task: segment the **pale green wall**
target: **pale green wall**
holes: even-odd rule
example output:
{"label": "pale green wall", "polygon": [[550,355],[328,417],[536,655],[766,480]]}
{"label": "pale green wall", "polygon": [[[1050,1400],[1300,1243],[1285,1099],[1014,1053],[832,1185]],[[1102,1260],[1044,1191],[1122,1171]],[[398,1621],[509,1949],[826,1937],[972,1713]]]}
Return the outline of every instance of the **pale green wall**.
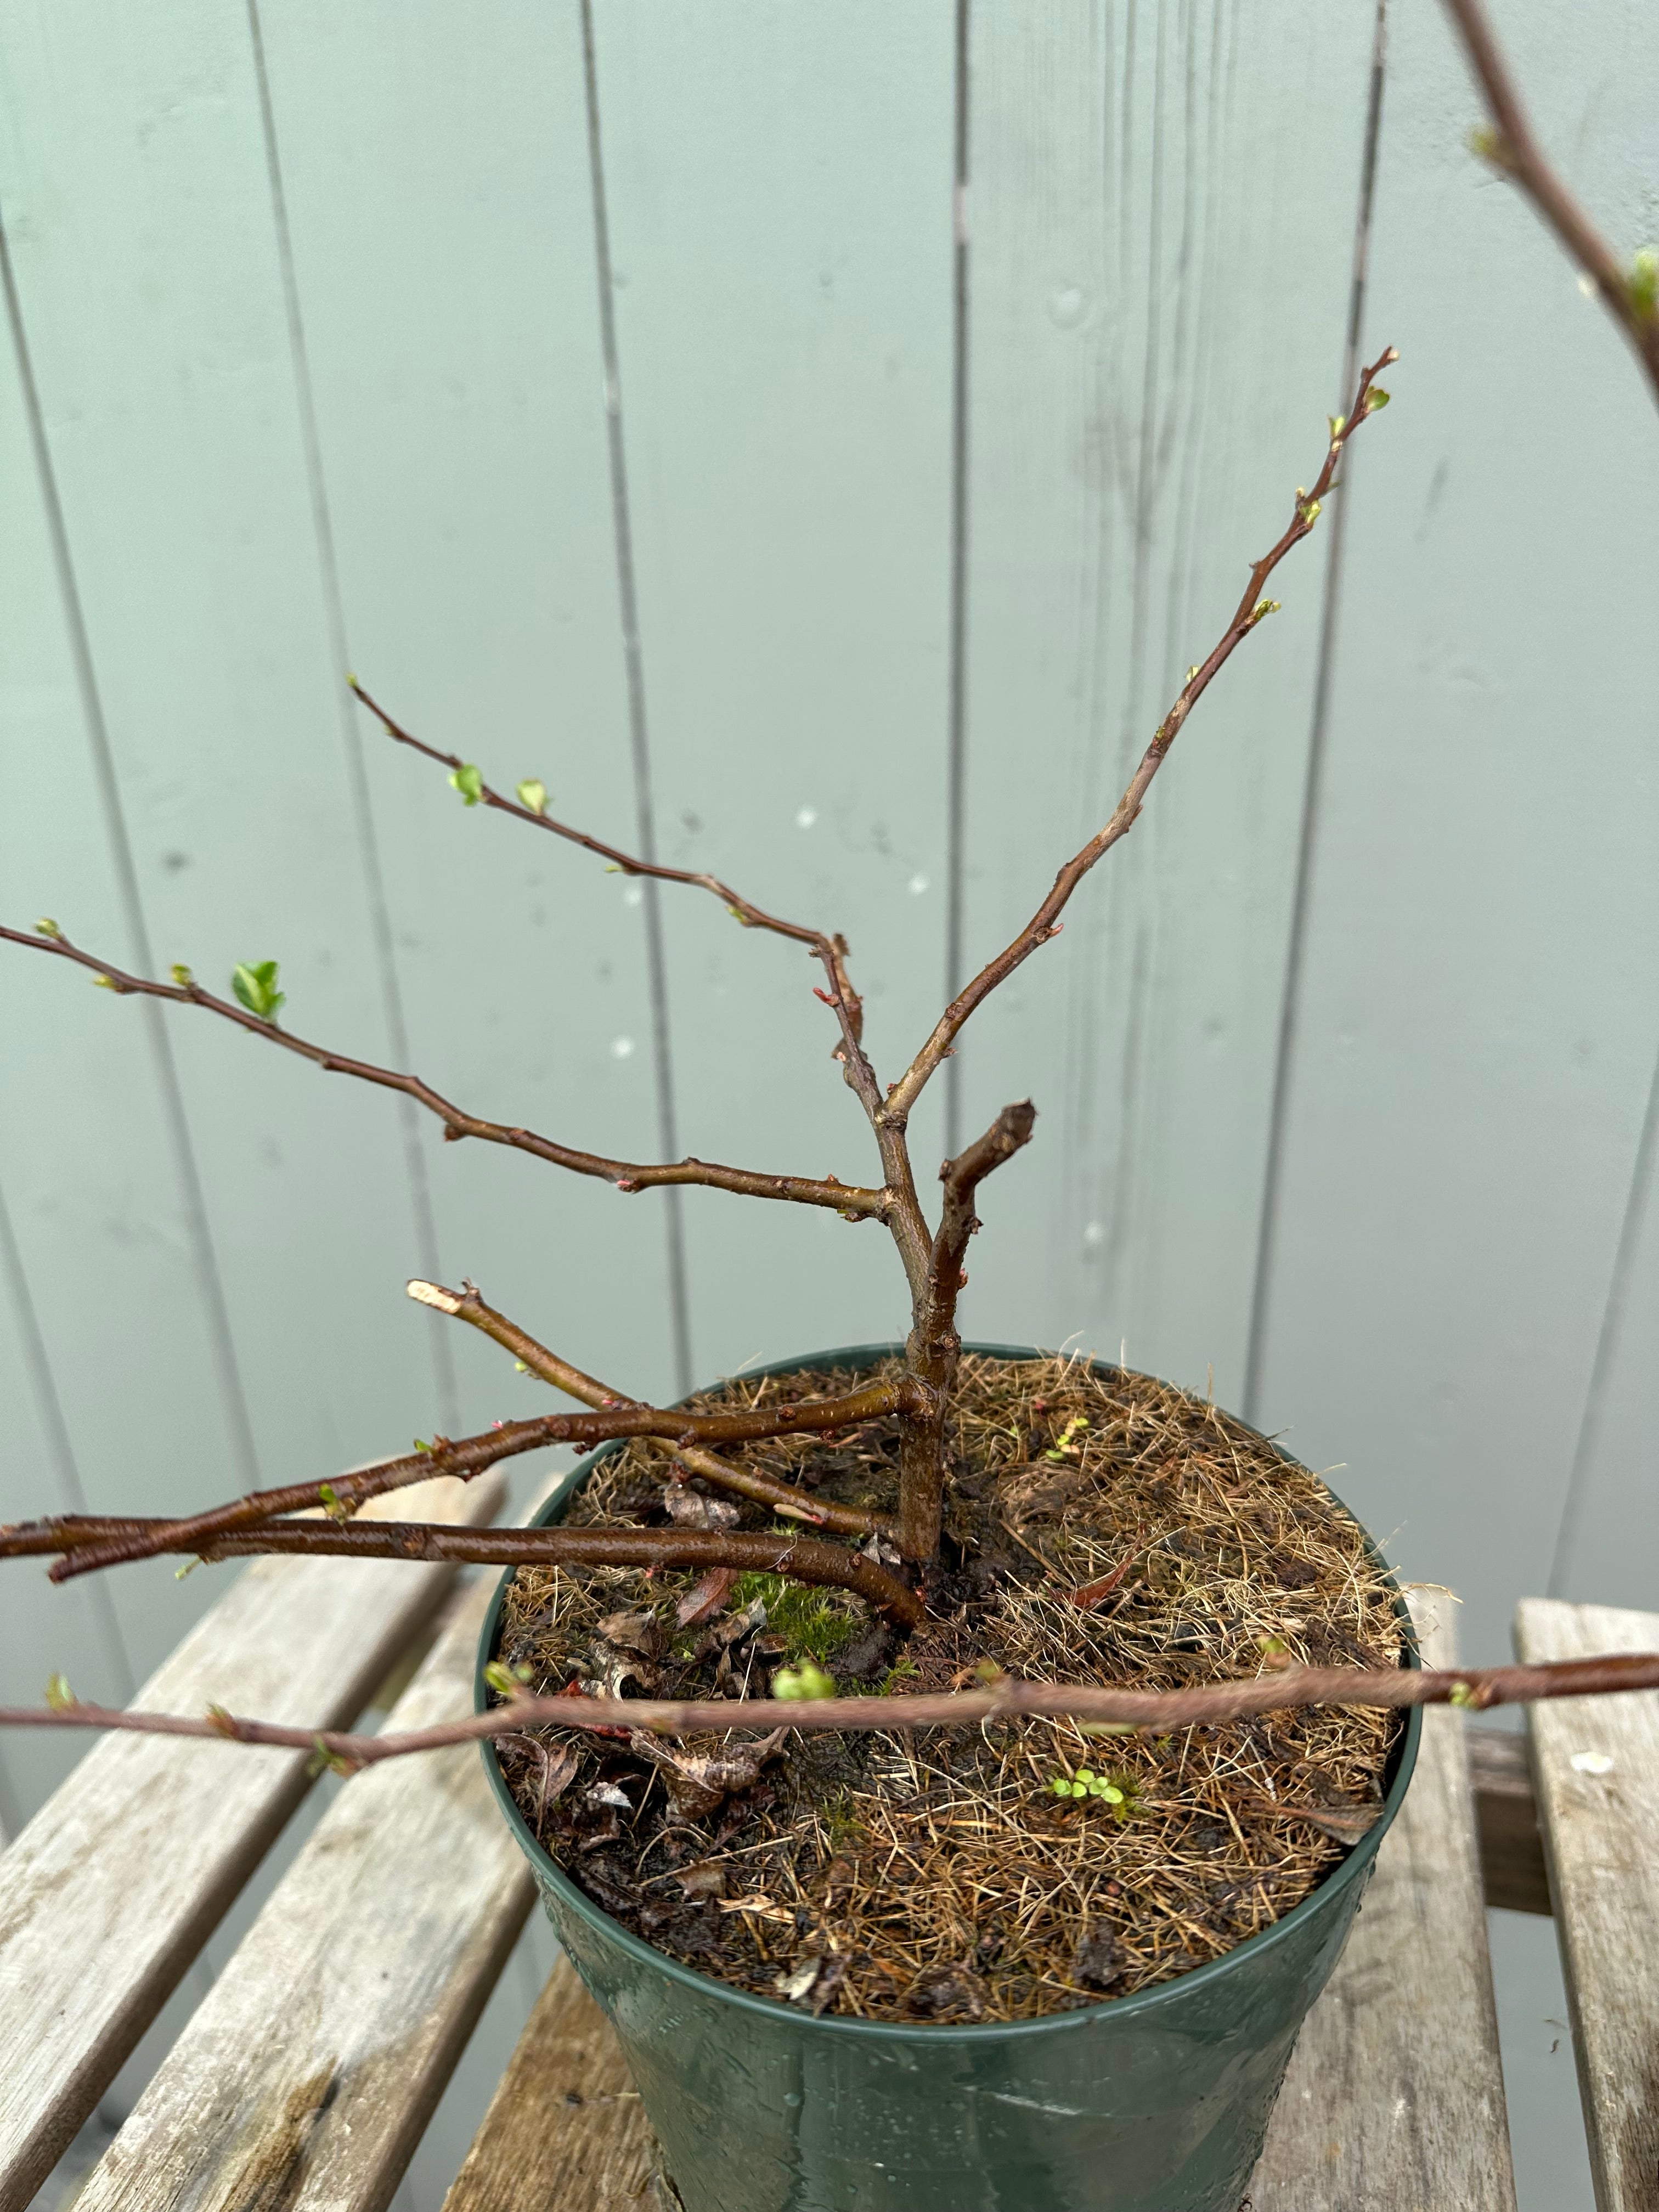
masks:
{"label": "pale green wall", "polygon": [[[338,681],[352,665],[416,727],[625,842],[648,803],[661,851],[851,935],[880,1065],[907,1057],[940,999],[951,882],[954,11],[945,3],[597,0],[595,65],[645,718],[629,732],[580,11],[574,0],[267,0],[258,19],[231,0],[7,0],[0,13],[0,186],[18,324],[0,393],[5,514],[0,908],[155,964],[280,956],[295,1028],[419,1070],[477,1108],[616,1152],[653,1157],[669,1108],[684,1150],[854,1178],[872,1164],[802,957],[690,893],[665,903],[670,1047],[659,1067],[644,915],[621,878],[459,805],[436,774],[375,744]],[[1340,574],[1328,526],[1283,577],[1284,605],[1195,718],[1136,834],[975,1030],[960,1068],[964,1127],[1029,1090],[1042,1110],[1036,1146],[988,1191],[964,1320],[980,1335],[1093,1346],[1243,1402],[1339,1482],[1410,1570],[1463,1590],[1469,1656],[1499,1656],[1513,1597],[1546,1586],[1565,1520],[1567,1594],[1654,1602],[1659,1228],[1630,1212],[1656,1043],[1659,438],[1635,371],[1530,216],[1464,150],[1474,106],[1431,0],[1395,0],[1361,343],[1401,346],[1395,405],[1357,455]],[[960,900],[969,955],[999,944],[1090,828],[1317,460],[1344,360],[1373,42],[1371,0],[979,3],[970,5]],[[179,1508],[524,1407],[528,1387],[483,1346],[445,1340],[400,1295],[416,1269],[463,1273],[582,1364],[644,1392],[676,1382],[664,1206],[406,1127],[393,1106],[188,1016],[162,1018],[22,953],[0,963],[3,1515],[73,1502]],[[696,1191],[684,1198],[684,1332],[699,1378],[757,1357],[901,1330],[900,1282],[878,1231]],[[1659,232],[1659,14],[1637,0],[1576,12],[1515,0],[1502,11],[1550,140],[1624,247]],[[216,1586],[160,1567],[63,1595],[15,1572],[0,1609],[4,1689],[27,1697],[53,1664],[101,1694],[147,1671]],[[27,1811],[70,1756],[48,1741],[4,1747],[3,1818]],[[1303,899],[1295,896],[1322,639],[1331,652]],[[1276,1094],[1279,1170],[1261,1233]]]}

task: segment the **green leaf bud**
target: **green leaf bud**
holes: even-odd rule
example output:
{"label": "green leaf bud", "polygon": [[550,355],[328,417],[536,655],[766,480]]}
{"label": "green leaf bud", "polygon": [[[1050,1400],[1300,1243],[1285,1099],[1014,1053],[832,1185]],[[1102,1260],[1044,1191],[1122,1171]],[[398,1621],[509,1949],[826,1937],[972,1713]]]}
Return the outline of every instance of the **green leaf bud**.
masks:
{"label": "green leaf bud", "polygon": [[275,1025],[276,1014],[286,1001],[285,995],[276,987],[279,963],[275,959],[262,962],[239,963],[232,973],[232,987],[234,996],[244,1007],[259,1019]]}
{"label": "green leaf bud", "polygon": [[450,784],[462,797],[465,804],[470,807],[480,803],[483,787],[481,769],[474,763],[465,763],[452,773],[447,780]]}
{"label": "green leaf bud", "polygon": [[78,1702],[66,1678],[60,1673],[54,1672],[48,1679],[45,1693],[47,1705],[54,1712],[72,1709]]}
{"label": "green leaf bud", "polygon": [[548,793],[544,783],[535,779],[528,779],[517,785],[517,796],[521,805],[529,811],[539,817],[545,812],[548,800]]}
{"label": "green leaf bud", "polygon": [[772,1695],[777,1698],[793,1701],[827,1699],[836,1696],[836,1685],[834,1678],[809,1657],[802,1657],[795,1666],[779,1668],[772,1679]]}
{"label": "green leaf bud", "polygon": [[171,972],[174,984],[181,988],[187,989],[192,986],[194,980],[191,971],[188,966],[179,962],[172,964]]}
{"label": "green leaf bud", "polygon": [[56,921],[49,917],[42,917],[36,921],[35,928],[38,934],[53,940],[61,939],[63,933]]}

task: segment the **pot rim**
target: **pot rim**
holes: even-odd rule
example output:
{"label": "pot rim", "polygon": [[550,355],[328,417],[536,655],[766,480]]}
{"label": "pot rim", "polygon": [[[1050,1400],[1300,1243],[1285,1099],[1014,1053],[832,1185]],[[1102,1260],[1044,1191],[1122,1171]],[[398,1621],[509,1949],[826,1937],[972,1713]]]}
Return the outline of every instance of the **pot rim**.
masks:
{"label": "pot rim", "polygon": [[[1410,1706],[1393,1777],[1377,1820],[1346,1856],[1289,1913],[1219,1957],[1139,1992],[1024,2021],[957,2025],[878,2021],[813,2014],[696,1972],[635,1935],[596,1904],[564,1873],[529,1829],[505,1781],[490,1739],[481,1741],[480,1750],[491,1790],[539,1882],[556,1887],[564,1902],[598,1934],[690,1990],[710,1993],[743,2009],[814,2030],[873,2040],[969,2044],[1085,2027],[1109,2014],[1114,2021],[1138,2016],[1188,1990],[1200,1990],[1246,1956],[1258,1957],[1285,1938],[1293,1924],[1333,1893],[1366,1875],[1405,1796],[1417,1761],[1424,1709]],[[832,1364],[859,1369],[903,1352],[903,1345],[888,1341],[802,1354],[743,1370],[750,1378],[780,1374],[810,1366]],[[1395,1590],[1395,1610],[1403,1631],[1404,1666],[1420,1670],[1421,1661],[1406,1597],[1375,1540],[1334,1491],[1333,1502],[1359,1529],[1368,1548]],[[507,1584],[515,1569],[504,1568],[482,1627],[474,1686],[474,1712],[488,1710],[488,1687],[482,1670],[493,1656]],[[620,1438],[599,1447],[562,1478],[531,1525],[544,1526],[566,1503],[602,1455],[623,1447]],[[975,1342],[962,1345],[964,1353],[1018,1359],[1054,1357],[1034,1347]],[[1096,1374],[1135,1373],[1115,1363],[1091,1358],[1086,1364]],[[1301,1467],[1271,1438],[1253,1429],[1286,1464]]]}

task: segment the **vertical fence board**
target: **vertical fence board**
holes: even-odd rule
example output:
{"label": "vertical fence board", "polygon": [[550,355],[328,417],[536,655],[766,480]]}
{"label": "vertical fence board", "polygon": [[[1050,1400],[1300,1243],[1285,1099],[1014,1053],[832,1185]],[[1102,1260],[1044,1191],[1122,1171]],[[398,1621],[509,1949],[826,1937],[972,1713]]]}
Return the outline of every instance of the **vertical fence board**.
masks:
{"label": "vertical fence board", "polygon": [[[94,1510],[120,1510],[142,1493],[160,1510],[185,1504],[202,1480],[235,1482],[234,1444],[214,1379],[211,1343],[153,1053],[142,1016],[46,958],[8,947],[0,965],[0,1174],[12,1253],[0,1256],[0,1392],[7,1442],[0,1457],[0,1521],[77,1508],[38,1395],[44,1382],[63,1413],[68,1458]],[[0,473],[6,521],[0,536],[0,909],[13,924],[55,915],[121,957],[131,951],[26,410],[25,381],[8,333],[0,349]],[[66,1671],[83,1694],[125,1701],[137,1674],[153,1668],[208,1601],[204,1589],[131,1577],[112,1578],[100,1601],[80,1589],[54,1590],[32,1563],[8,1569],[0,1613],[0,1696],[33,1699],[52,1669]],[[44,1742],[0,1747],[15,1818],[27,1818],[74,1761],[70,1747]]]}
{"label": "vertical fence board", "polygon": [[[1486,175],[1463,143],[1476,104],[1437,8],[1402,9],[1393,33],[1366,337],[1400,344],[1395,405],[1358,462],[1309,939],[1261,1415],[1305,1458],[1349,1462],[1339,1486],[1374,1528],[1401,1527],[1404,1563],[1462,1590],[1470,1658],[1494,1658],[1515,1592],[1544,1585],[1654,1063],[1654,968],[1659,954],[1659,717],[1646,646],[1659,598],[1659,448],[1650,398],[1621,343],[1526,206]],[[1598,11],[1595,37],[1543,6],[1507,7],[1503,25],[1547,141],[1610,233],[1632,248],[1650,228],[1659,127],[1649,91],[1659,66],[1659,15],[1634,3]]]}
{"label": "vertical fence board", "polygon": [[[386,1036],[338,721],[246,20],[242,11],[189,4],[146,23],[98,0],[11,14],[5,43],[10,105],[4,194],[58,480],[155,961],[186,960],[222,988],[236,960],[280,957],[295,1029],[380,1054]],[[169,1018],[250,1425],[271,1477],[362,1457],[406,1431],[410,1387],[430,1406],[428,1347],[392,1301],[370,1295],[410,1247],[409,1193],[380,1103],[187,1012]],[[250,1474],[188,1449],[179,1455],[198,1496]],[[189,1391],[174,1408],[188,1437],[197,1425]],[[124,1100],[102,1100],[112,1146]],[[136,1029],[145,1017],[130,1004],[106,1011]]]}
{"label": "vertical fence board", "polygon": [[[981,7],[973,18],[967,952],[969,972],[1014,935],[1066,858],[1104,821],[1187,668],[1210,650],[1255,558],[1283,528],[1295,488],[1317,471],[1340,380],[1370,69],[1369,9],[1243,11],[1225,4],[1115,8],[1073,3],[1039,13]],[[1085,1343],[1202,1387],[1211,1363],[1224,1397],[1239,1390],[1325,573],[1318,535],[1273,584],[1285,611],[1249,641],[1185,731],[1133,834],[1073,900],[1064,937],[1034,957],[978,1019],[963,1053],[968,1128],[1027,1090],[1042,1112],[1033,1152],[988,1191],[966,1322],[979,1334]]]}
{"label": "vertical fence board", "polygon": [[[610,495],[579,14],[575,8],[499,7],[487,23],[441,5],[302,6],[266,9],[264,37],[349,648],[362,680],[417,734],[478,763],[499,788],[538,775],[562,817],[631,848],[634,818]],[[479,1111],[623,1158],[658,1158],[641,915],[622,879],[578,849],[462,804],[440,769],[390,745],[362,719],[416,1064],[440,1088]],[[660,1194],[625,1200],[609,1188],[484,1146],[445,1147],[434,1125],[423,1131],[444,1263],[585,1366],[630,1390],[659,1392],[669,1382]],[[531,1391],[493,1346],[459,1343],[469,1423],[527,1407]],[[376,1294],[397,1303],[395,1275]]]}
{"label": "vertical fence board", "polygon": [[[646,693],[660,848],[674,864],[715,869],[763,907],[848,934],[876,1065],[890,1081],[938,1012],[943,965],[953,43],[949,10],[715,5],[672,12],[621,0],[597,9],[597,60]],[[706,1157],[866,1182],[877,1173],[872,1140],[832,1060],[834,1019],[810,994],[823,976],[801,947],[739,928],[712,898],[670,890],[665,904],[681,1144]],[[908,1310],[896,1258],[881,1231],[825,1214],[688,1192],[686,1204],[698,1374],[798,1348],[903,1334]],[[937,1117],[918,1115],[917,1160],[928,1180],[939,1156]]]}

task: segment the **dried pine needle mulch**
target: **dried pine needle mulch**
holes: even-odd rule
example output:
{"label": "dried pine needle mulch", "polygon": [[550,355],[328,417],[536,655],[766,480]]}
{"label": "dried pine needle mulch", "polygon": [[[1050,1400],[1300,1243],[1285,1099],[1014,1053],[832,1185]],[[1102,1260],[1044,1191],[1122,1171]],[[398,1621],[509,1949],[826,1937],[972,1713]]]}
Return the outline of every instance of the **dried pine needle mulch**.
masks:
{"label": "dried pine needle mulch", "polygon": [[[1074,1723],[1039,1720],[914,1735],[789,1735],[757,1765],[755,1739],[708,1737],[678,1746],[549,1732],[503,1739],[499,1753],[518,1802],[551,1855],[605,1910],[685,1965],[761,1994],[872,2021],[1027,2019],[1133,1992],[1220,1956],[1299,1903],[1376,1816],[1402,1719],[1372,1709],[1315,1709],[1152,1737],[1089,1735]],[[981,1659],[1025,1677],[1166,1689],[1257,1673],[1264,1663],[1393,1665],[1401,1656],[1398,1617],[1360,1533],[1318,1480],[1213,1407],[1153,1378],[1064,1361],[964,1359],[945,1554],[926,1623],[902,1652],[857,1599],[745,1576],[712,1619],[681,1629],[676,1610],[695,1577],[636,1570],[519,1570],[507,1593],[500,1656],[529,1668],[537,1691],[584,1686],[674,1698],[765,1692],[774,1668],[810,1655],[851,1687],[933,1691],[968,1686]],[[800,1436],[748,1448],[751,1462],[827,1497],[890,1509],[896,1496],[895,1424],[882,1419],[829,1441]],[[667,1524],[665,1460],[635,1443],[600,1461],[568,1521]],[[829,1370],[726,1386],[697,1406],[833,1394],[854,1386],[850,1374]],[[695,1481],[678,1487],[680,1519],[734,1505]],[[1055,1782],[1093,1776],[1093,1793],[1059,1796]],[[763,1509],[742,1504],[740,1526],[773,1526]]]}

